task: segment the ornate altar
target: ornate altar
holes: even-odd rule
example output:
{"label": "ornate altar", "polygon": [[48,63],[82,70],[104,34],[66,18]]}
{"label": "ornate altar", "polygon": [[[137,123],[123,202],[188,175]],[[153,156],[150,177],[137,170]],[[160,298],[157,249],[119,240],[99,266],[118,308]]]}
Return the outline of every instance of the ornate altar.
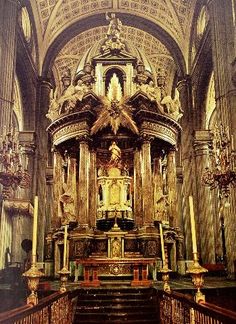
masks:
{"label": "ornate altar", "polygon": [[120,33],[121,25],[109,28],[106,37],[91,49],[73,77],[70,73],[70,83],[59,96],[58,91],[54,91],[47,116],[51,121],[48,131],[52,138],[54,157],[54,212],[52,218],[52,232],[46,240],[51,247],[52,254],[46,263],[55,260],[54,275],[60,264],[61,226],[69,224],[69,251],[68,262],[77,262],[86,265],[96,264],[103,268],[103,272],[114,276],[119,275],[109,265],[111,260],[122,260],[131,267],[127,273],[132,274],[136,264],[148,264],[161,260],[159,229],[157,225],[159,221],[165,224],[164,230],[170,230],[175,233],[174,237],[175,255],[172,259],[174,268],[182,257],[178,258],[176,246],[181,244],[181,235],[177,229],[177,204],[175,152],[181,128],[178,122],[182,115],[177,89],[173,98],[163,90],[163,72],[155,73],[145,66],[147,60],[142,53],[132,46],[127,46]]}

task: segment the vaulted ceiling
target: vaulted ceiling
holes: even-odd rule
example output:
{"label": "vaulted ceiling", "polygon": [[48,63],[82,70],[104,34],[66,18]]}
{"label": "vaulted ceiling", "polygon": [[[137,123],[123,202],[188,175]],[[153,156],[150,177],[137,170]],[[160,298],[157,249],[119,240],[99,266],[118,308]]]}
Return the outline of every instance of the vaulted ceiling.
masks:
{"label": "vaulted ceiling", "polygon": [[88,48],[92,46],[94,42],[103,38],[106,34],[108,23],[105,18],[105,12],[115,12],[123,24],[123,37],[144,51],[145,54],[153,65],[157,68],[164,68],[173,77],[174,70],[179,69],[186,72],[189,52],[191,25],[194,16],[194,12],[198,0],[31,0],[30,2],[36,24],[37,37],[39,46],[39,61],[41,72],[44,67],[53,69],[56,79],[60,79],[66,67],[70,67],[72,70],[76,69],[77,64]]}

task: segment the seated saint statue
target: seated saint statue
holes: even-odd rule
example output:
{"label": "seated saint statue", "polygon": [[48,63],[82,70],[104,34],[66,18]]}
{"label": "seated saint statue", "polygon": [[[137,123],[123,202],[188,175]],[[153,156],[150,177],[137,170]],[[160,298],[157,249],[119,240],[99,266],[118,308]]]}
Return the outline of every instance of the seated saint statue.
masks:
{"label": "seated saint statue", "polygon": [[56,119],[59,115],[59,106],[57,98],[57,90],[56,88],[54,92],[52,88],[51,90],[50,95],[50,101],[48,113],[47,112],[46,117],[50,119],[52,121]]}
{"label": "seated saint statue", "polygon": [[69,112],[73,110],[75,106],[77,101],[82,101],[83,97],[88,90],[88,87],[81,81],[83,80],[78,80],[76,85],[75,86],[72,84],[68,87],[60,98],[59,97],[58,103],[60,106],[60,110],[61,112],[63,107],[64,108],[64,112]]}
{"label": "seated saint statue", "polygon": [[148,84],[143,84],[140,86],[140,90],[144,92],[150,100],[156,102],[157,106],[161,113],[164,113],[164,110],[160,103],[161,101],[161,92],[159,87],[155,86],[153,81],[151,79]]}
{"label": "seated saint statue", "polygon": [[183,112],[179,98],[179,93],[177,89],[175,91],[175,96],[173,100],[171,97],[172,96],[166,96],[162,99],[161,104],[165,105],[165,106],[167,110],[167,114],[172,118],[177,121],[183,116]]}

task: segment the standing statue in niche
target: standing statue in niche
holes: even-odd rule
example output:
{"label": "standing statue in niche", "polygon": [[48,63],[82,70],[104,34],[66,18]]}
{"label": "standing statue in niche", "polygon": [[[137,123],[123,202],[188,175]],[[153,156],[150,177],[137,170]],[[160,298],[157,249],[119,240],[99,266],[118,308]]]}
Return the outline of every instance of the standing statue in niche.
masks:
{"label": "standing statue in niche", "polygon": [[119,147],[117,145],[115,141],[113,141],[109,148],[109,150],[111,153],[110,163],[113,164],[117,165],[121,158],[121,151]]}

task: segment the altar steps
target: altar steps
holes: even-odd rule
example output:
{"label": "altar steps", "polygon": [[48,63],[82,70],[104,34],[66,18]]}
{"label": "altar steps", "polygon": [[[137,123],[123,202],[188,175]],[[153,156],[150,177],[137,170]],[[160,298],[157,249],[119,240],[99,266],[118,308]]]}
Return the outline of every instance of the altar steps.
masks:
{"label": "altar steps", "polygon": [[81,289],[78,299],[74,323],[98,323],[130,323],[137,324],[145,323],[152,324],[157,323],[158,314],[157,313],[157,308],[156,291],[151,288],[123,288],[113,287],[115,288],[85,289]]}

